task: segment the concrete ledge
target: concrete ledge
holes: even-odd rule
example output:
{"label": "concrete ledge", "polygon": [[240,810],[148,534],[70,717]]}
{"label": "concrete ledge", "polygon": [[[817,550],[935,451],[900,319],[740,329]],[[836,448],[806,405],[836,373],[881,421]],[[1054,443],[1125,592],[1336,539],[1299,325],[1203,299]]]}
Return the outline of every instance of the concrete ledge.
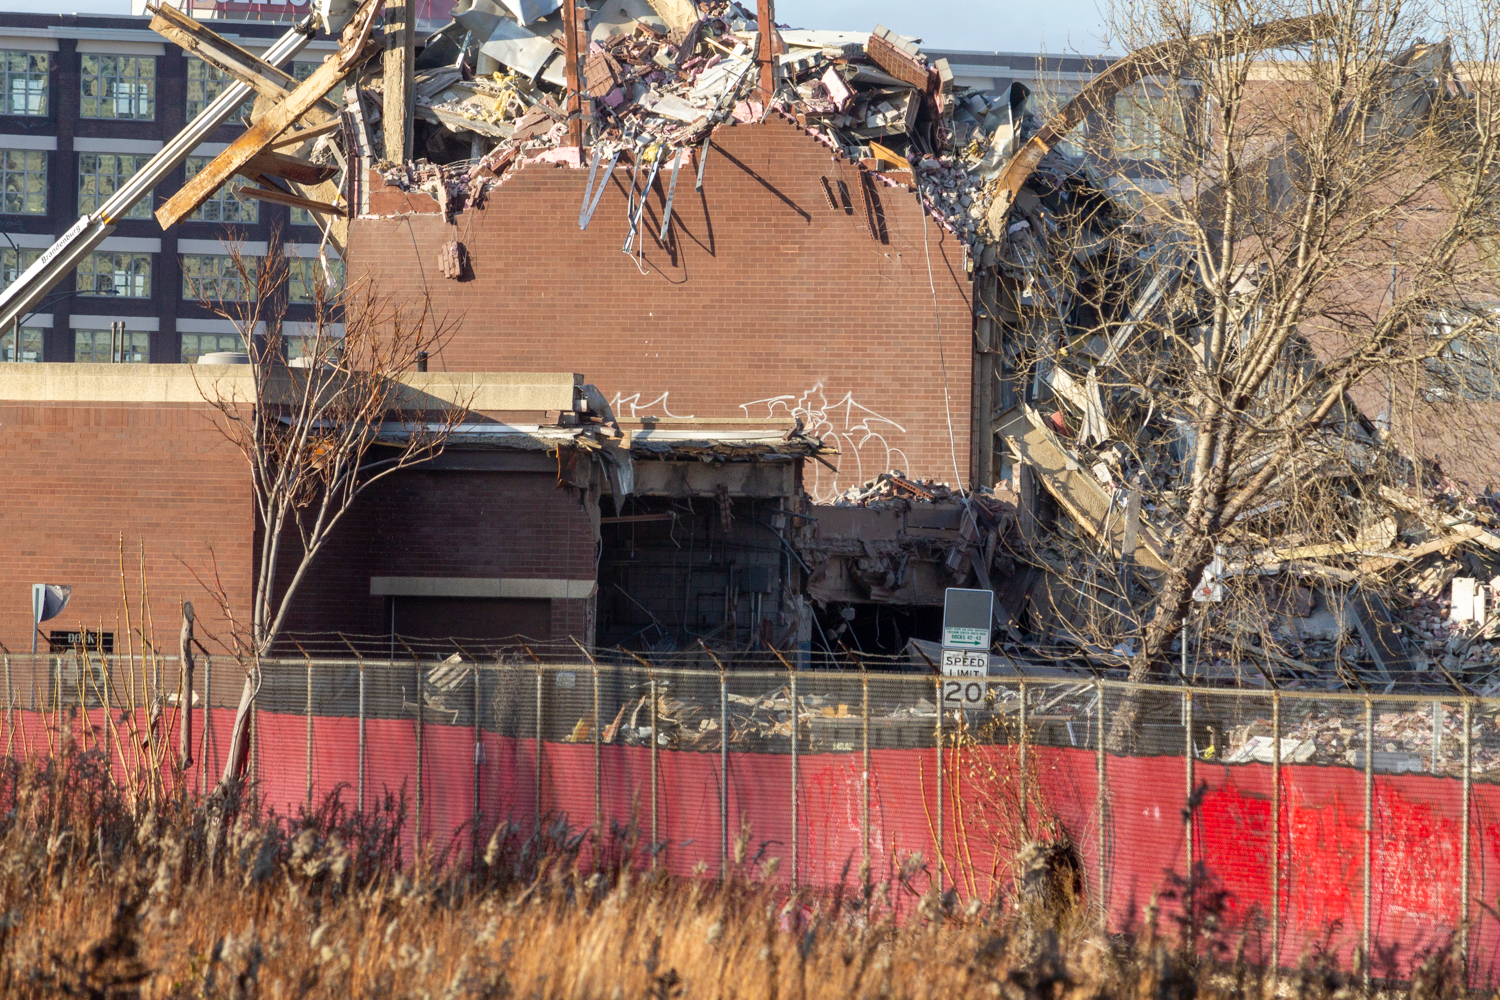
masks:
{"label": "concrete ledge", "polygon": [[[204,403],[206,395],[235,400],[250,400],[255,385],[249,365],[113,364],[49,362],[20,365],[0,364],[0,402],[129,403]],[[570,373],[450,373],[410,372],[402,380],[409,389],[397,394],[396,406],[407,409],[460,405],[476,411],[573,411],[583,376]],[[179,320],[179,332],[234,332],[234,325],[222,320]],[[127,329],[157,328],[155,317],[126,318]],[[101,329],[107,329],[111,317],[100,317]]]}
{"label": "concrete ledge", "polygon": [[585,599],[594,596],[596,581],[547,578],[468,578],[446,577],[371,577],[370,592],[372,596],[487,598]]}

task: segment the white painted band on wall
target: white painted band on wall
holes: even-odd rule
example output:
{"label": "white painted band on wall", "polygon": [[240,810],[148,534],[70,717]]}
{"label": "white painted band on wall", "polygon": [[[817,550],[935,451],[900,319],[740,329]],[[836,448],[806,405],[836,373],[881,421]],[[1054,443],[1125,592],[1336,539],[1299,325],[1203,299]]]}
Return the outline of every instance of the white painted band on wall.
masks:
{"label": "white painted band on wall", "polygon": [[22,324],[23,328],[30,327],[51,328],[54,324],[54,319],[52,314],[33,314],[24,318]]}
{"label": "white painted band on wall", "polygon": [[202,143],[195,147],[189,155],[203,157],[213,157],[218,155],[228,148],[229,143]]}
{"label": "white painted band on wall", "polygon": [[[237,334],[241,332],[241,327],[231,320],[221,319],[177,318],[175,325],[176,331],[182,333],[217,334]],[[265,321],[257,322],[254,335],[265,335]]]}
{"label": "white painted band on wall", "polygon": [[8,249],[13,246],[25,249],[45,249],[53,245],[56,238],[52,235],[17,233],[5,233],[0,239],[0,249]]}
{"label": "white painted band on wall", "polygon": [[372,596],[572,599],[584,599],[594,596],[596,581],[547,578],[469,578],[446,577],[371,577],[370,592]]}
{"label": "white painted band on wall", "polygon": [[108,237],[101,242],[98,249],[102,251],[130,252],[141,253],[161,253],[161,240],[157,238],[125,237]]}
{"label": "white painted band on wall", "polygon": [[0,134],[0,149],[31,150],[56,151],[57,147],[57,140],[55,136],[20,134]]}
{"label": "white painted band on wall", "polygon": [[242,255],[260,257],[268,254],[268,243],[264,241],[244,241],[237,243],[223,240],[179,239],[177,243],[177,250],[180,254],[229,256],[232,248],[237,246]]}
{"label": "white painted band on wall", "polygon": [[128,40],[117,37],[94,39],[80,39],[77,43],[77,51],[83,53],[134,56],[161,57],[166,55],[165,45],[159,42]]}
{"label": "white painted band on wall", "polygon": [[84,137],[75,137],[73,141],[73,149],[78,152],[133,154],[154,154],[162,148],[163,142],[155,140]]}
{"label": "white painted band on wall", "polygon": [[58,43],[54,38],[32,37],[9,33],[18,29],[8,29],[5,34],[0,34],[0,50],[13,50],[39,52],[39,51],[52,52],[58,51]]}
{"label": "white painted band on wall", "polygon": [[109,330],[114,322],[124,322],[126,331],[157,332],[160,326],[158,317],[91,315],[72,314],[69,318],[69,326],[73,329],[98,330]]}
{"label": "white painted band on wall", "polygon": [[[283,250],[287,255],[303,259],[314,259],[318,257],[320,244],[314,243],[283,243]],[[323,247],[330,261],[339,259],[336,249],[331,244]]]}

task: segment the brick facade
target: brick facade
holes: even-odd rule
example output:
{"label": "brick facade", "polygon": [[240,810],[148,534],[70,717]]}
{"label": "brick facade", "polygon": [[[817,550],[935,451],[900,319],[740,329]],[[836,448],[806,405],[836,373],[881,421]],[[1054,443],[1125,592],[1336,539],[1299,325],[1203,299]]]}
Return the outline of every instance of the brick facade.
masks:
{"label": "brick facade", "polygon": [[[968,478],[972,351],[972,298],[962,245],[921,212],[911,189],[862,182],[862,172],[790,123],[770,122],[718,130],[708,157],[702,193],[694,191],[695,173],[685,173],[675,192],[673,229],[665,246],[657,238],[671,174],[664,169],[646,203],[640,262],[622,253],[631,170],[616,169],[586,232],[576,226],[589,170],[533,164],[520,168],[452,223],[428,213],[356,220],[350,225],[350,279],[362,274],[398,301],[414,302],[426,291],[455,328],[432,367],[450,371],[586,371],[622,419],[647,415],[728,418],[801,417],[811,429],[838,441],[840,474],[808,468],[808,489],[821,500],[890,468],[950,482]],[[445,281],[437,270],[437,249],[454,239],[466,245],[472,273],[466,280]]]}
{"label": "brick facade", "polygon": [[114,632],[122,652],[126,613],[121,591],[121,546],[131,628],[141,627],[141,552],[144,545],[147,591],[155,640],[175,655],[182,599],[192,601],[202,622],[198,635],[213,649],[212,636],[228,636],[215,602],[192,573],[212,580],[214,555],[222,584],[240,615],[249,610],[254,516],[244,458],[215,428],[207,407],[104,404],[0,404],[0,479],[7,502],[0,537],[0,639],[13,653],[29,650],[30,586],[36,582],[73,585],[73,597],[62,616],[42,625],[42,631],[87,628]]}
{"label": "brick facade", "polygon": [[[377,635],[388,633],[389,598],[370,594],[370,577],[433,577],[594,580],[595,550],[591,518],[576,489],[559,486],[555,473],[424,469],[398,472],[363,495],[336,529],[307,577],[287,626],[288,631]],[[551,629],[553,638],[585,635],[587,600],[552,600]],[[295,560],[295,541],[282,551]]]}

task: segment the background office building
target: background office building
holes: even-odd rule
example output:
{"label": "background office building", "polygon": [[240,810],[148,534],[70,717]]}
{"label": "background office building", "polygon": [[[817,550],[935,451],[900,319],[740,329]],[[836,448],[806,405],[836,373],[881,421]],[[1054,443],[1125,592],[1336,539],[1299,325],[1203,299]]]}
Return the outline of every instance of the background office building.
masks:
{"label": "background office building", "polygon": [[[0,284],[8,284],[78,219],[101,204],[226,86],[225,75],[149,30],[145,17],[65,16],[0,14]],[[231,268],[226,241],[236,242],[246,256],[264,255],[272,239],[280,239],[292,256],[287,312],[289,344],[312,316],[316,282],[327,280],[317,254],[323,235],[309,213],[240,196],[240,181],[230,181],[185,222],[164,233],[152,215],[154,208],[242,132],[245,124],[235,115],[118,224],[116,231],[23,321],[19,330],[21,361],[191,362],[206,352],[242,349],[235,326],[203,301],[233,301],[248,293]],[[223,24],[225,37],[258,54],[286,30],[286,24],[244,20]],[[301,79],[333,48],[333,42],[318,39],[301,52],[289,71]],[[0,359],[15,360],[16,329],[0,335]],[[330,254],[329,276],[342,282],[342,264]],[[125,344],[111,341],[114,322],[124,322]]]}

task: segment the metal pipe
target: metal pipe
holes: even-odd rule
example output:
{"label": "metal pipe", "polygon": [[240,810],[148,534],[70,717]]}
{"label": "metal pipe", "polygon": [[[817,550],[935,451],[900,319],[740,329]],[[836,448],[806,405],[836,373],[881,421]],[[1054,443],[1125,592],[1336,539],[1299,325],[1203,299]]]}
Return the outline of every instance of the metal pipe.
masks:
{"label": "metal pipe", "polygon": [[424,718],[422,682],[422,665],[419,658],[414,664],[416,712],[415,836],[416,861],[420,866],[423,844],[424,800],[423,780],[424,776]]}
{"label": "metal pipe", "polygon": [[357,790],[359,811],[362,813],[366,803],[365,783],[366,773],[366,675],[365,666],[361,658],[358,662],[358,731]]}
{"label": "metal pipe", "polygon": [[471,871],[477,870],[479,827],[481,819],[481,772],[484,755],[482,739],[482,701],[480,665],[476,659],[473,668],[474,717],[473,722],[474,752],[473,761],[473,814],[471,828]]}
{"label": "metal pipe", "polygon": [[720,717],[721,744],[720,749],[719,801],[721,842],[721,882],[727,879],[730,835],[728,825],[728,799],[730,792],[728,777],[728,768],[729,758],[727,741],[728,725],[727,692],[727,673],[721,666],[719,673]]}
{"label": "metal pipe", "polygon": [[1365,705],[1364,823],[1363,866],[1363,891],[1362,966],[1364,986],[1368,992],[1371,977],[1370,973],[1372,938],[1371,926],[1372,922],[1373,806],[1373,749],[1374,745],[1373,734],[1374,717],[1373,702],[1367,698]]}
{"label": "metal pipe", "polygon": [[543,681],[542,664],[537,662],[535,680],[536,688],[534,758],[534,800],[535,804],[534,821],[536,829],[540,830],[542,814],[542,753],[543,731]]}
{"label": "metal pipe", "polygon": [[945,854],[943,756],[944,733],[942,687],[943,677],[935,677],[936,709],[935,736],[936,752],[936,774],[935,778],[936,800],[936,848],[938,891],[942,893],[944,885]]}
{"label": "metal pipe", "polygon": [[798,811],[798,742],[800,734],[800,719],[797,690],[797,675],[795,670],[789,670],[790,683],[792,735],[791,752],[791,802],[792,842],[791,846],[792,862],[791,882],[793,890],[797,890],[798,882],[799,844],[798,829],[799,818]]}
{"label": "metal pipe", "polygon": [[310,657],[306,662],[306,695],[305,702],[306,740],[305,777],[308,812],[311,813],[313,804],[313,767],[312,763],[314,738],[313,705],[313,666]]}
{"label": "metal pipe", "polygon": [[862,707],[861,713],[862,723],[861,819],[862,861],[862,883],[868,892],[871,881],[870,835],[869,825],[870,815],[870,778],[871,766],[869,736],[870,709],[869,678],[863,661],[861,661]]}
{"label": "metal pipe", "polygon": [[1279,967],[1280,953],[1280,874],[1281,740],[1281,714],[1280,691],[1272,690],[1272,805],[1271,828],[1272,847],[1271,858],[1271,912],[1273,967]]}
{"label": "metal pipe", "polygon": [[200,756],[203,765],[200,769],[200,794],[206,797],[208,793],[208,777],[211,767],[208,760],[211,724],[212,658],[209,654],[204,656],[204,701],[202,735],[202,748]]}
{"label": "metal pipe", "polygon": [[1107,801],[1105,741],[1106,725],[1106,713],[1105,690],[1102,684],[1096,679],[1097,701],[1096,765],[1096,848],[1098,871],[1097,884],[1101,926],[1106,925],[1108,913],[1105,842]]}
{"label": "metal pipe", "polygon": [[1460,932],[1460,949],[1464,971],[1464,981],[1467,986],[1469,970],[1469,927],[1471,844],[1470,822],[1472,794],[1472,756],[1471,752],[1472,724],[1472,700],[1466,696],[1462,705],[1463,728],[1462,741],[1463,764],[1462,785],[1463,807],[1463,821],[1461,841],[1462,864],[1460,885],[1462,905]]}
{"label": "metal pipe", "polygon": [[[659,842],[658,823],[659,738],[658,733],[658,707],[659,695],[657,681],[653,670],[650,676],[651,710],[650,714],[651,730],[650,762],[651,778],[651,835],[650,856],[652,871],[656,868]],[[721,731],[721,745],[724,739]]]}
{"label": "metal pipe", "polygon": [[1194,858],[1193,854],[1194,838],[1194,815],[1193,799],[1195,791],[1195,749],[1193,737],[1194,704],[1191,689],[1184,692],[1185,741],[1184,748],[1185,757],[1186,801],[1188,808],[1184,810],[1186,858],[1186,898],[1190,942],[1195,936],[1195,909]]}
{"label": "metal pipe", "polygon": [[594,859],[595,869],[599,870],[601,853],[603,849],[602,772],[602,742],[600,728],[600,702],[599,669],[597,662],[592,662],[593,699],[592,720],[594,767],[594,794],[595,828]]}
{"label": "metal pipe", "polygon": [[1028,802],[1029,791],[1028,772],[1028,737],[1027,700],[1027,684],[1023,679],[1019,685],[1019,767],[1018,784],[1020,803],[1019,810],[1023,836],[1029,837]]}

